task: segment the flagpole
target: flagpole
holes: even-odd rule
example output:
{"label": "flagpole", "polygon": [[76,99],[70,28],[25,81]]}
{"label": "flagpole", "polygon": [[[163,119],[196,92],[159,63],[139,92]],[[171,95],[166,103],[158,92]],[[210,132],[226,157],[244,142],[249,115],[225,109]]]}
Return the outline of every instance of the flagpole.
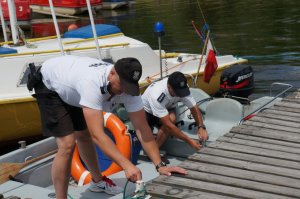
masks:
{"label": "flagpole", "polygon": [[194,81],[194,85],[197,85],[198,75],[199,77],[200,69],[201,67],[204,54],[206,48],[209,40],[209,36],[210,32],[208,29],[208,32],[206,36],[205,44],[203,48],[201,56],[198,67],[196,76]]}

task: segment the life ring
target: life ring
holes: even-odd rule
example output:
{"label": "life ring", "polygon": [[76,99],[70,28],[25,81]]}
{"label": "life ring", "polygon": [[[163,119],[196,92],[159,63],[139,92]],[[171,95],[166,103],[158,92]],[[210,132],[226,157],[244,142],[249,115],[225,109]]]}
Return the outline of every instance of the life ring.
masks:
{"label": "life ring", "polygon": [[[111,113],[107,113],[103,112],[104,122],[104,127],[106,127],[112,134],[115,140],[116,146],[120,153],[128,159],[130,159],[131,155],[131,149],[130,138],[127,134],[126,136],[127,129],[123,122],[116,116],[115,115]],[[74,180],[78,182],[78,186],[81,186],[90,182],[91,180],[91,175],[89,171],[84,167],[81,161],[77,145],[76,146],[73,155],[71,169],[71,174],[74,179]],[[112,162],[112,164],[104,171],[100,173],[103,175],[108,176],[114,173],[118,172],[122,170],[122,168],[114,162]]]}

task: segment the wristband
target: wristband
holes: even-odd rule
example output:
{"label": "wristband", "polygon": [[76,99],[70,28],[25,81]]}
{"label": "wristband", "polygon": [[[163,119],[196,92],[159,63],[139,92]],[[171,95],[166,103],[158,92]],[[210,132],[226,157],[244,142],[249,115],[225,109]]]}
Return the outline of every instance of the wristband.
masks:
{"label": "wristband", "polygon": [[204,125],[200,125],[199,124],[198,129],[203,128],[205,130],[206,130],[206,126],[203,124]]}
{"label": "wristband", "polygon": [[158,173],[159,168],[163,167],[167,165],[165,162],[162,161],[158,164],[157,164],[155,168],[156,168],[156,169]]}

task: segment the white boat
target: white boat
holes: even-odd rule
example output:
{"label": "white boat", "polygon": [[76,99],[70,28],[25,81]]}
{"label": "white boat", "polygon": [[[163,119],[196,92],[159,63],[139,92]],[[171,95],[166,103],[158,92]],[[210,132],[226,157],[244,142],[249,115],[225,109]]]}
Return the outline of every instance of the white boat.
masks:
{"label": "white boat", "polygon": [[[46,156],[23,168],[17,175],[0,185],[0,193],[5,197],[14,196],[24,198],[38,199],[43,198],[51,198],[54,194],[54,189],[51,180],[51,167],[54,154],[47,154],[57,148],[54,138],[49,138],[28,146],[24,146],[17,150],[0,157],[0,180],[9,174],[7,171],[12,171],[17,167],[12,167],[16,162],[22,163],[46,153]],[[292,87],[289,85],[276,83],[275,85],[288,86],[284,90],[274,97],[269,96],[258,99],[251,102],[247,105],[241,105],[238,101],[228,98],[211,99],[206,93],[198,89],[191,89],[192,94],[196,100],[200,101],[200,106],[204,113],[204,122],[206,125],[209,136],[208,145],[227,132],[233,127],[239,125],[248,115],[256,112],[280,100],[279,96],[283,94]],[[195,152],[189,145],[176,138],[169,138],[162,148],[167,155],[172,165],[177,165],[187,157]],[[103,193],[93,193],[87,190],[88,185],[81,186],[71,178],[69,184],[69,189],[68,193],[71,198],[83,198],[87,199],[100,198],[123,198],[123,193],[113,197]],[[178,117],[178,123],[183,132],[193,139],[198,139],[193,123],[194,120],[190,117],[190,113],[186,110],[183,114],[179,114],[187,108],[179,103],[177,107]],[[153,165],[141,154],[137,163],[143,174],[143,180],[147,182],[158,176]],[[108,176],[115,181],[117,185],[124,187],[126,180],[124,173],[122,171]],[[120,108],[116,112],[130,129],[130,124],[128,118],[124,109]],[[134,184],[130,183],[125,193],[126,197],[134,192]],[[10,169],[5,164],[3,163],[10,163]],[[131,150],[134,148],[132,143]],[[207,103],[205,106],[203,103]]]}
{"label": "white boat", "polygon": [[[27,45],[17,46],[0,47],[0,117],[0,121],[5,121],[0,131],[0,142],[4,142],[10,139],[40,134],[40,127],[38,111],[34,100],[31,96],[26,87],[28,68],[28,63],[40,63],[52,57],[60,56],[61,54],[57,37],[47,37],[49,38],[31,39],[26,40]],[[101,24],[96,26],[97,32],[101,35],[98,40],[100,46],[101,58],[113,63],[119,59],[125,57],[136,57],[141,63],[143,67],[143,73],[140,83],[141,87],[146,87],[149,83],[149,79],[154,80],[160,78],[160,60],[158,54],[148,44],[126,36],[115,26]],[[69,54],[82,56],[99,57],[94,41],[91,38],[91,27],[83,27],[83,28],[65,33],[62,39],[62,44],[65,54]],[[195,76],[197,75],[197,69],[199,62],[200,54],[173,53],[171,54],[165,54],[165,58],[163,58],[163,76],[178,70],[188,75],[188,78],[191,85]],[[216,72],[212,78],[210,84],[204,83],[202,80],[204,65],[200,69],[198,85],[204,90],[211,94],[217,91],[219,87],[220,76],[223,70],[235,64],[239,64],[247,62],[247,60],[234,57],[231,55],[219,56],[217,58],[219,66]],[[78,35],[82,29],[84,33],[89,33],[89,36]],[[27,114],[30,109],[31,115]],[[104,34],[105,30],[109,32]]]}
{"label": "white boat", "polygon": [[[210,94],[217,92],[219,90],[220,78],[222,71],[233,65],[245,63],[247,60],[235,57],[231,55],[217,56],[218,68],[211,79],[209,84],[205,83],[202,79],[205,64],[203,62],[198,73],[199,62],[202,56],[198,54],[176,53],[162,53],[162,61],[160,58],[158,51],[154,50],[146,43],[124,35],[118,27],[111,25],[99,24],[95,26],[89,26],[66,32],[61,37],[57,29],[57,37],[49,37],[26,40],[22,34],[18,37],[18,31],[12,28],[13,42],[8,41],[0,43],[0,120],[2,124],[0,132],[0,143],[3,144],[10,140],[15,140],[24,137],[41,135],[41,129],[38,109],[34,98],[32,98],[26,86],[27,76],[29,71],[28,64],[33,62],[37,65],[48,59],[65,54],[69,54],[81,56],[87,56],[102,59],[114,63],[120,58],[129,57],[135,57],[140,61],[143,67],[143,72],[140,80],[140,84],[142,91],[150,82],[175,71],[180,71],[188,76],[189,84],[192,85],[196,76],[198,77],[197,86]],[[12,27],[16,27],[16,22],[11,18]],[[53,15],[54,24],[57,24],[55,15]],[[95,29],[95,36],[92,34]]]}

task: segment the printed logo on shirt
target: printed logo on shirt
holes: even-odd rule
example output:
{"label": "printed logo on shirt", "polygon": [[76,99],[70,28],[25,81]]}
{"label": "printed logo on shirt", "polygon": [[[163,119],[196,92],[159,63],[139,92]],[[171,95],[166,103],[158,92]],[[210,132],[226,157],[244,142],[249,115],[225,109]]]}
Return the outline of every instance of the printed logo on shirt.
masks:
{"label": "printed logo on shirt", "polygon": [[101,63],[95,63],[88,66],[89,67],[94,67],[103,66],[107,66],[111,64],[107,63],[103,63],[105,62]]}
{"label": "printed logo on shirt", "polygon": [[161,103],[164,99],[166,95],[164,93],[160,93],[162,94],[157,98],[157,101]]}

